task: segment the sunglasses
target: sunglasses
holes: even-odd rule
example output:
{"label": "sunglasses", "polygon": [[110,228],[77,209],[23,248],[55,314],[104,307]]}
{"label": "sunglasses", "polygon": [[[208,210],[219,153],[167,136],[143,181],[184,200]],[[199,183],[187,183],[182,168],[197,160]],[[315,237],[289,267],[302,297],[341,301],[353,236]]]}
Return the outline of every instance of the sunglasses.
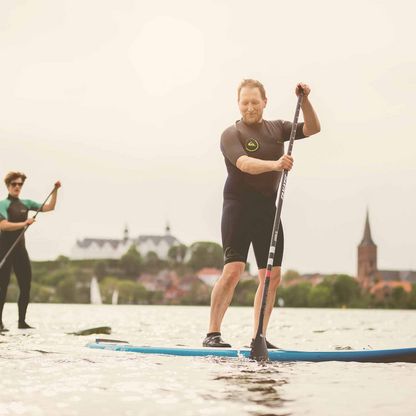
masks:
{"label": "sunglasses", "polygon": [[9,184],[13,187],[17,187],[17,186],[21,187],[23,186],[23,182],[12,182]]}

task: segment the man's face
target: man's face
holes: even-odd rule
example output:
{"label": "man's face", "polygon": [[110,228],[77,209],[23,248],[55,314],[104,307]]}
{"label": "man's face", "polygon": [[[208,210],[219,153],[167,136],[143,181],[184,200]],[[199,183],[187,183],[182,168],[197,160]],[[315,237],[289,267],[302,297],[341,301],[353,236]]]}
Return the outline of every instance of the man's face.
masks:
{"label": "man's face", "polygon": [[21,178],[16,178],[18,179],[13,179],[8,186],[8,191],[10,195],[16,198],[19,197],[20,192],[24,182],[23,181]]}
{"label": "man's face", "polygon": [[263,111],[267,103],[267,99],[263,99],[260,92],[259,88],[255,87],[244,87],[240,90],[240,94],[238,102],[239,107],[243,120],[247,124],[255,124],[261,122],[262,120]]}

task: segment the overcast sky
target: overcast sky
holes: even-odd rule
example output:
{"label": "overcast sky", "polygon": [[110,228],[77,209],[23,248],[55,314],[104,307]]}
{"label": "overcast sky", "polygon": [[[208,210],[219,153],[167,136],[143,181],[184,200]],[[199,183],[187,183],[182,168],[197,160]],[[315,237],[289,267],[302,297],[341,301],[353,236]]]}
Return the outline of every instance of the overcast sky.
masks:
{"label": "overcast sky", "polygon": [[[356,272],[356,251],[363,232],[366,210],[369,206],[373,238],[378,246],[380,269],[416,269],[416,163],[415,124],[416,68],[414,1],[351,0],[347,2],[321,1],[229,1],[37,0],[1,0],[0,5],[0,172],[2,178],[10,170],[22,170],[29,176],[21,196],[42,202],[58,178],[63,182],[56,211],[42,215],[28,232],[27,243],[32,259],[54,259],[60,254],[68,255],[77,238],[92,237],[119,238],[126,223],[132,236],[163,233],[168,220],[174,235],[186,245],[199,240],[221,241],[220,224],[225,167],[218,143],[223,130],[239,118],[235,89],[242,78],[259,78],[266,87],[269,99],[264,118],[292,120],[296,103],[294,87],[300,80],[312,86],[310,98],[321,121],[322,133],[294,145],[295,166],[289,176],[282,215],[285,233],[284,269],[292,268],[302,272]],[[0,198],[8,196],[4,187]]]}

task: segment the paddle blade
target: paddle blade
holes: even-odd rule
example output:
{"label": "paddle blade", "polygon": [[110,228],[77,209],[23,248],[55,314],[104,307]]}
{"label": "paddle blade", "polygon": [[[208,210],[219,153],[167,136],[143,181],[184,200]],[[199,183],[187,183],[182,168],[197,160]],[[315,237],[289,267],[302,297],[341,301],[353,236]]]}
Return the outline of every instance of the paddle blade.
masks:
{"label": "paddle blade", "polygon": [[68,335],[72,335],[83,336],[94,334],[107,334],[107,335],[111,334],[111,327],[103,326],[104,327],[99,327],[91,328],[75,332],[69,333],[68,334]]}
{"label": "paddle blade", "polygon": [[252,346],[250,355],[250,359],[253,359],[257,361],[267,361],[269,360],[269,356],[266,344],[266,340],[264,336],[260,334],[259,336],[258,334],[252,343]]}

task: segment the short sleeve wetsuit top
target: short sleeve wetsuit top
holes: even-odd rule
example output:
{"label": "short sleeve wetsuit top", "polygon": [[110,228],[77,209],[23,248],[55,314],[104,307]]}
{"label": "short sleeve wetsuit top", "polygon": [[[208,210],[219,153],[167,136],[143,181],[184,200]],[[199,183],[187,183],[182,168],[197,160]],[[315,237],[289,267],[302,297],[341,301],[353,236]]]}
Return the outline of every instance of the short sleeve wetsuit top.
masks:
{"label": "short sleeve wetsuit top", "polygon": [[[19,322],[25,320],[26,310],[29,302],[31,281],[31,267],[29,257],[25,245],[24,237],[22,237],[12,251],[0,271],[0,322],[1,320],[3,307],[6,299],[7,289],[10,279],[12,269],[14,270],[20,291],[18,302],[19,316]],[[29,210],[37,211],[42,205],[31,200],[15,198],[9,195],[7,199],[0,201],[0,222],[6,220],[13,223],[23,222],[27,220]],[[2,231],[0,234],[0,258],[3,259],[5,255],[21,233],[22,229],[14,231]]]}
{"label": "short sleeve wetsuit top", "polygon": [[[268,121],[264,120],[254,125],[249,125],[240,120],[225,130],[221,137],[221,150],[223,154],[228,174],[224,188],[224,198],[221,227],[224,256],[224,263],[237,262],[246,262],[250,244],[252,244],[258,268],[266,268],[271,235],[276,208],[275,202],[282,172],[271,171],[256,175],[246,173],[237,168],[236,163],[239,157],[244,155],[254,158],[265,160],[278,160],[284,153],[284,142],[290,139],[290,134],[292,126],[291,122],[282,120]],[[283,230],[280,223],[278,239],[274,260],[274,266],[281,266],[284,245]],[[300,139],[306,137],[303,133],[303,124],[298,122],[295,139]]]}
{"label": "short sleeve wetsuit top", "polygon": [[[0,221],[7,220],[12,223],[23,222],[27,220],[29,210],[37,211],[41,206],[39,203],[28,199],[23,199],[15,198],[9,195],[7,199],[0,201]],[[22,230],[15,231],[5,231],[0,233],[0,250],[6,247],[9,248],[19,236]],[[20,245],[24,245],[24,236],[18,244]]]}

